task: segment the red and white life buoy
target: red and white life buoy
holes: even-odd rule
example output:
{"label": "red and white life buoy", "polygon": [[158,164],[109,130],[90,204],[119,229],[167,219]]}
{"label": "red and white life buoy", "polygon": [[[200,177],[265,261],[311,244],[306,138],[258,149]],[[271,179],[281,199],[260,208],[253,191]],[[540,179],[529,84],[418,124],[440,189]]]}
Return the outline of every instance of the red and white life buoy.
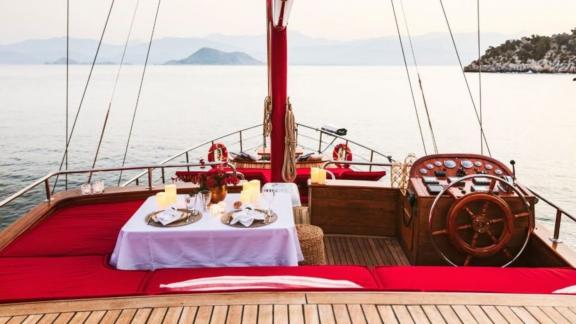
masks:
{"label": "red and white life buoy", "polygon": [[[341,143],[334,147],[333,154],[333,160],[336,161],[352,161],[352,153],[350,149],[347,144]],[[341,168],[350,168],[350,164],[340,164],[336,163],[337,166]]]}
{"label": "red and white life buoy", "polygon": [[211,162],[227,162],[228,160],[228,151],[225,145],[221,143],[213,143],[209,149],[208,156],[208,161]]}

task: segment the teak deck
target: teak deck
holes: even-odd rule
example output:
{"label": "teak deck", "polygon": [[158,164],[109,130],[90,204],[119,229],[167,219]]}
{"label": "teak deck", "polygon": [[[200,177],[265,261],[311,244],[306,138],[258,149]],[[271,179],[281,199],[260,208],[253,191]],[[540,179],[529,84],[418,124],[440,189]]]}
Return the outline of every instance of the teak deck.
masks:
{"label": "teak deck", "polygon": [[532,295],[416,293],[245,293],[244,294],[178,295],[151,297],[123,298],[0,305],[0,323],[224,323],[442,323],[576,323],[576,298],[567,296]]}

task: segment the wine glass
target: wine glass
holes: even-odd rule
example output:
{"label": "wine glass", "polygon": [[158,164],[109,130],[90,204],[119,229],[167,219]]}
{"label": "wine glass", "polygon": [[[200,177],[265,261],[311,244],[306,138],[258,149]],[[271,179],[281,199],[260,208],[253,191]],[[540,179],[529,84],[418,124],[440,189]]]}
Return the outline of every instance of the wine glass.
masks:
{"label": "wine glass", "polygon": [[272,212],[272,206],[274,202],[275,198],[276,191],[275,190],[265,189],[267,190],[263,190],[262,196],[265,206],[266,213],[269,214]]}

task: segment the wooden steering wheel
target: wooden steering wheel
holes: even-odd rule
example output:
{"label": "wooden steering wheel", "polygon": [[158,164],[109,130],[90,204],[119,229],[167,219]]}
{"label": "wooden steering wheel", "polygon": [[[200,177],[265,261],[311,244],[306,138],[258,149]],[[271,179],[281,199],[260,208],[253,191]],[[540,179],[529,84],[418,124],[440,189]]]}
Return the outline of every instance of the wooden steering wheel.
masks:
{"label": "wooden steering wheel", "polygon": [[[450,257],[448,253],[440,248],[436,241],[440,236],[447,236],[452,246],[461,253],[465,255],[463,265],[468,266],[473,258],[487,258],[502,252],[506,261],[502,267],[508,266],[518,258],[527,246],[531,232],[534,226],[531,208],[526,196],[513,184],[495,176],[490,175],[478,174],[463,177],[445,187],[436,197],[429,212],[429,229],[433,245],[442,258],[452,265],[457,267],[460,262],[455,260],[454,256]],[[446,193],[450,193],[450,189],[460,183],[477,177],[490,179],[489,192],[473,192],[456,199],[452,204],[445,218],[445,227],[436,229],[438,222],[438,216],[436,212],[439,200]],[[529,225],[520,250],[513,255],[508,246],[514,234],[516,221],[527,217]],[[496,183],[501,183],[500,187],[509,188],[519,197],[522,203],[521,211],[513,211],[512,207],[502,198],[495,194]]]}

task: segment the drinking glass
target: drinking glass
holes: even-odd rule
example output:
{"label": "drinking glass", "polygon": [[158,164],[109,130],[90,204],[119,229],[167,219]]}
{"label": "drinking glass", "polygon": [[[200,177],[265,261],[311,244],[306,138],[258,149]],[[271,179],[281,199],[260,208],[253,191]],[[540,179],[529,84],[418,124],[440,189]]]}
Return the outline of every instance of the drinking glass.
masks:
{"label": "drinking glass", "polygon": [[86,184],[82,184],[80,188],[81,190],[82,195],[88,195],[92,193],[92,185],[89,183],[84,183]]}
{"label": "drinking glass", "polygon": [[186,204],[186,208],[191,211],[198,211],[198,195],[196,194],[191,194],[193,195],[189,195],[185,198]]}
{"label": "drinking glass", "polygon": [[272,207],[275,197],[275,193],[277,193],[273,190],[264,190],[262,194],[263,201],[265,206],[264,206],[267,213],[269,213],[272,211]]}
{"label": "drinking glass", "polygon": [[207,211],[211,201],[211,192],[209,191],[203,191],[199,193],[201,201],[202,210],[203,212]]}
{"label": "drinking glass", "polygon": [[99,194],[104,192],[104,190],[105,186],[103,181],[99,180],[100,181],[95,181],[92,185],[92,193]]}

